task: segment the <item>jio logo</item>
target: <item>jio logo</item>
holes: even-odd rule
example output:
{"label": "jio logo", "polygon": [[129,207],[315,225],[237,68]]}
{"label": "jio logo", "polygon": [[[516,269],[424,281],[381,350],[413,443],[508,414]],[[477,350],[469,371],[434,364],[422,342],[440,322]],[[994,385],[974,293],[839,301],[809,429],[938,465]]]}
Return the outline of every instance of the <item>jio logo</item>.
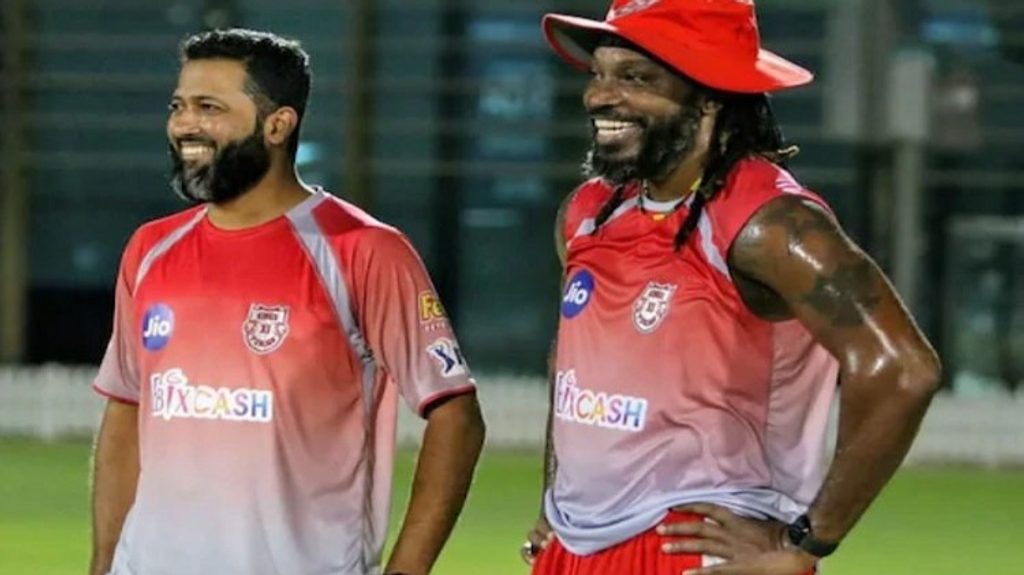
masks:
{"label": "jio logo", "polygon": [[584,269],[574,274],[568,283],[562,300],[561,311],[563,317],[572,318],[581,313],[590,300],[592,296],[594,288],[594,279],[591,273]]}
{"label": "jio logo", "polygon": [[162,349],[167,345],[174,331],[174,314],[172,309],[165,304],[159,303],[149,307],[144,315],[142,325],[142,339],[144,347],[148,350],[155,351]]}

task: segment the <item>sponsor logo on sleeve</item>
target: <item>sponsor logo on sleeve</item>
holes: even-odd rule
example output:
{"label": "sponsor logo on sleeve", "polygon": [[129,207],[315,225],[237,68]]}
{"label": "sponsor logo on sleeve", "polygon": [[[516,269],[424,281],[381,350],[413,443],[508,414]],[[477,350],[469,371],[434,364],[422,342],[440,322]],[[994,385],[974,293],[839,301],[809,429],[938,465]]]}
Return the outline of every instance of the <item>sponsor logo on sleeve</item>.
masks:
{"label": "sponsor logo on sleeve", "polygon": [[443,306],[437,294],[430,290],[418,293],[418,314],[420,323],[423,328],[428,331],[447,327],[448,323],[447,315]]}
{"label": "sponsor logo on sleeve", "polygon": [[272,391],[255,389],[218,387],[191,383],[181,368],[174,368],[150,376],[150,412],[152,416],[168,420],[179,418],[255,422],[270,422],[273,418],[274,396]]}
{"label": "sponsor logo on sleeve", "polygon": [[575,370],[571,369],[567,371],[559,371],[556,375],[555,406],[555,416],[561,420],[609,429],[637,432],[645,428],[648,401],[643,398],[591,390],[579,386]]}
{"label": "sponsor logo on sleeve", "polygon": [[649,282],[643,291],[636,299],[633,306],[633,324],[640,333],[647,334],[656,330],[661,324],[670,310],[671,299],[676,289],[676,284],[664,284],[653,282]]}
{"label": "sponsor logo on sleeve", "polygon": [[445,378],[466,375],[467,369],[465,361],[457,344],[450,339],[446,338],[439,338],[427,347],[426,351],[438,366],[441,376]]}
{"label": "sponsor logo on sleeve", "polygon": [[142,324],[142,341],[144,348],[150,351],[158,351],[162,349],[169,343],[174,331],[175,319],[173,310],[167,304],[157,303],[148,308],[144,314]]}
{"label": "sponsor logo on sleeve", "polygon": [[587,269],[582,269],[574,274],[567,284],[565,290],[562,300],[561,309],[562,316],[569,319],[574,318],[584,310],[592,298],[595,286],[595,282],[592,274]]}
{"label": "sponsor logo on sleeve", "polygon": [[263,355],[268,354],[279,348],[283,343],[289,332],[289,306],[274,306],[252,303],[242,329],[245,343],[253,353]]}

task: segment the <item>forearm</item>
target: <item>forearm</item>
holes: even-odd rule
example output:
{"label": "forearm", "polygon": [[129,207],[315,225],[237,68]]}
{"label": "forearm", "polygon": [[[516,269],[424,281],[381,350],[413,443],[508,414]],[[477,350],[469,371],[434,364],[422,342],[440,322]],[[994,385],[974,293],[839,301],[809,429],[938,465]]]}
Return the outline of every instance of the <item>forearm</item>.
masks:
{"label": "forearm", "polygon": [[557,459],[553,444],[552,430],[554,409],[553,404],[549,411],[545,441],[544,468],[544,493],[553,487],[557,470]]}
{"label": "forearm", "polygon": [[111,402],[108,406],[95,444],[92,495],[92,557],[89,571],[91,575],[105,575],[109,570],[125,518],[135,499],[139,470],[137,419],[137,407]]}
{"label": "forearm", "polygon": [[464,503],[483,443],[485,431],[475,396],[469,394],[451,399],[434,410],[429,417],[418,459],[410,501],[402,528],[385,572],[413,575],[425,575],[429,572],[452,530]]}
{"label": "forearm", "polygon": [[544,462],[543,493],[553,486],[557,469],[557,461],[553,441],[553,429],[555,408],[557,399],[556,357],[557,343],[557,338],[552,344],[548,359],[548,379],[549,387],[548,410],[545,435]]}
{"label": "forearm", "polygon": [[833,460],[823,485],[808,513],[816,537],[825,541],[840,541],[852,528],[901,464],[917,432],[938,383],[937,370],[899,370],[894,374],[879,374],[869,378],[845,377],[841,392],[837,445]]}

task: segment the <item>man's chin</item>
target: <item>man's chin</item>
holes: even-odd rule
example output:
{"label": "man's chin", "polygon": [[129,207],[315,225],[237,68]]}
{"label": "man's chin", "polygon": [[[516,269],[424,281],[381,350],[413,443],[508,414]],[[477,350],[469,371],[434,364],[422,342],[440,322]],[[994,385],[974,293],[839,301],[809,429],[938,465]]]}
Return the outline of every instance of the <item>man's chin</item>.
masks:
{"label": "man's chin", "polygon": [[203,175],[209,171],[211,164],[209,163],[202,163],[200,164],[184,164],[182,171],[184,177],[191,179],[195,179],[203,177]]}
{"label": "man's chin", "polygon": [[624,178],[631,179],[634,174],[636,174],[638,162],[636,155],[621,153],[620,154],[606,155],[602,154],[592,160],[591,167],[597,171],[596,175],[611,179],[618,180]]}
{"label": "man's chin", "polygon": [[590,177],[599,177],[612,184],[617,185],[625,184],[637,178],[637,172],[635,164],[631,163],[622,163],[606,162],[596,166],[593,166],[588,175]]}
{"label": "man's chin", "polygon": [[603,163],[617,165],[636,165],[639,159],[640,151],[639,147],[631,146],[609,146],[599,147],[595,149],[597,155]]}

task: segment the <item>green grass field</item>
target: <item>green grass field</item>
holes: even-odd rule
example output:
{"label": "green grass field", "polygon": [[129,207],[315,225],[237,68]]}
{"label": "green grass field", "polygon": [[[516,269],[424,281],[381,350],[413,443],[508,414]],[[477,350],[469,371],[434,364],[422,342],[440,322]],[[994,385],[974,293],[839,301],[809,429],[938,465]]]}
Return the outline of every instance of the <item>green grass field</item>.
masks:
{"label": "green grass field", "polygon": [[[961,575],[965,574],[1018,575],[1024,572],[1024,472],[953,469],[911,469],[900,473],[836,556],[825,563],[823,571],[829,575]],[[83,575],[87,564],[89,533],[87,476],[89,448],[85,442],[45,443],[0,438],[0,575]],[[464,515],[435,572],[441,575],[525,575],[516,550],[537,511],[540,458],[535,454],[497,451],[486,453]],[[403,508],[413,464],[412,453],[403,453],[397,467],[395,514]]]}

